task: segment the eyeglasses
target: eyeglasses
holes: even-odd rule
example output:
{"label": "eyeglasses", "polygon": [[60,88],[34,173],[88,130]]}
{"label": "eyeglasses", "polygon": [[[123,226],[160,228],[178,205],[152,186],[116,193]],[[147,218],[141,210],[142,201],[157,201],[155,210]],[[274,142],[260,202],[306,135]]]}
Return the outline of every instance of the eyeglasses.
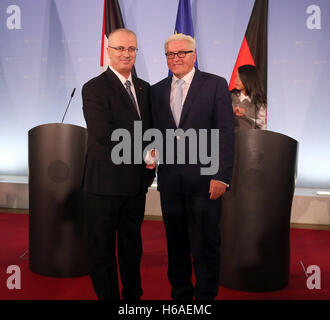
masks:
{"label": "eyeglasses", "polygon": [[131,47],[127,48],[127,49],[121,46],[117,47],[107,46],[110,48],[114,49],[121,54],[127,51],[130,55],[131,54],[137,53],[138,49],[139,48]]}
{"label": "eyeglasses", "polygon": [[168,59],[174,59],[176,54],[179,58],[183,58],[185,57],[187,53],[192,53],[193,51],[194,50],[191,50],[187,51],[181,51],[174,53],[176,52],[168,52],[164,54],[166,55]]}

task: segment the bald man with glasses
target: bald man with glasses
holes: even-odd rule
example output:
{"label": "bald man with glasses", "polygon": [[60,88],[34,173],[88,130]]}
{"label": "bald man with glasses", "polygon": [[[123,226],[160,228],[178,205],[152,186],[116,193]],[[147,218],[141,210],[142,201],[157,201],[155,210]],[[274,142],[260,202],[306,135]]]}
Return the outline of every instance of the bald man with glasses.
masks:
{"label": "bald man with glasses", "polygon": [[117,29],[109,35],[107,50],[110,58],[110,66],[105,72],[87,82],[82,88],[83,110],[88,132],[88,147],[84,183],[88,229],[88,241],[89,271],[95,291],[99,299],[119,300],[120,296],[117,269],[116,250],[122,284],[122,298],[126,300],[139,300],[143,293],[141,285],[140,264],[142,253],[141,226],[144,216],[146,193],[153,180],[154,170],[147,169],[142,159],[136,163],[133,149],[131,164],[115,164],[111,157],[112,148],[119,142],[111,141],[111,136],[115,129],[126,129],[134,142],[134,121],[141,121],[143,132],[151,127],[151,117],[149,101],[149,93],[150,87],[148,83],[132,75],[131,71],[135,63],[137,50],[137,42],[136,35],[129,29]]}

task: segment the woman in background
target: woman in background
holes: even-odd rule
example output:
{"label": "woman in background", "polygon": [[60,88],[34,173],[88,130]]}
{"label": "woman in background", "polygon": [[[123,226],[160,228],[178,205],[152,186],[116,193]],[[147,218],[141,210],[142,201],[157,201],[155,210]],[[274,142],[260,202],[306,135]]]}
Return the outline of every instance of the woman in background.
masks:
{"label": "woman in background", "polygon": [[266,114],[267,104],[265,94],[259,79],[256,67],[252,65],[243,65],[238,68],[238,70],[235,81],[235,89],[231,90],[233,108],[235,119],[235,127],[238,129],[246,129],[250,128],[261,129],[266,129]]}

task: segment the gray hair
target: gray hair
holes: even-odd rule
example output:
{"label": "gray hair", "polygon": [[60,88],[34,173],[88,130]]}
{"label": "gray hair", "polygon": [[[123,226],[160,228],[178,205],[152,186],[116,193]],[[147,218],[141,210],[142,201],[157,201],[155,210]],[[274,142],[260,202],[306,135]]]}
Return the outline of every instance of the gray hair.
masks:
{"label": "gray hair", "polygon": [[124,28],[119,28],[114,30],[109,34],[108,39],[109,44],[111,40],[113,35],[119,32],[122,32],[133,35],[136,39],[137,38],[135,33],[131,30]]}
{"label": "gray hair", "polygon": [[190,36],[191,35],[187,35],[180,33],[178,34],[174,34],[169,37],[168,38],[166,41],[164,46],[165,52],[167,52],[167,48],[168,44],[169,43],[173,41],[188,41],[191,47],[190,49],[195,51],[196,45],[195,39]]}

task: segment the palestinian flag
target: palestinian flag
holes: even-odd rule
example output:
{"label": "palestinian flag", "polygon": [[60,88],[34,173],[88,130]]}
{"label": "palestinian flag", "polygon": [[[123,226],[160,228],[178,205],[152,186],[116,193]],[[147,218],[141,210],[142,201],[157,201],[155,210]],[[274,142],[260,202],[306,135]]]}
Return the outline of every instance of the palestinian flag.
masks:
{"label": "palestinian flag", "polygon": [[[103,22],[102,33],[101,54],[101,58],[100,65],[102,70],[105,71],[110,63],[110,60],[107,52],[108,42],[108,37],[110,33],[116,29],[125,27],[124,24],[118,0],[105,0],[104,3]],[[136,75],[135,68],[133,66],[132,73],[135,77]]]}
{"label": "palestinian flag", "polygon": [[254,6],[250,18],[246,32],[239,52],[229,85],[229,90],[234,89],[234,83],[238,68],[243,65],[248,64],[256,66],[259,72],[261,81],[264,87],[264,91],[267,97],[267,47],[268,4],[268,0],[255,0]]}

